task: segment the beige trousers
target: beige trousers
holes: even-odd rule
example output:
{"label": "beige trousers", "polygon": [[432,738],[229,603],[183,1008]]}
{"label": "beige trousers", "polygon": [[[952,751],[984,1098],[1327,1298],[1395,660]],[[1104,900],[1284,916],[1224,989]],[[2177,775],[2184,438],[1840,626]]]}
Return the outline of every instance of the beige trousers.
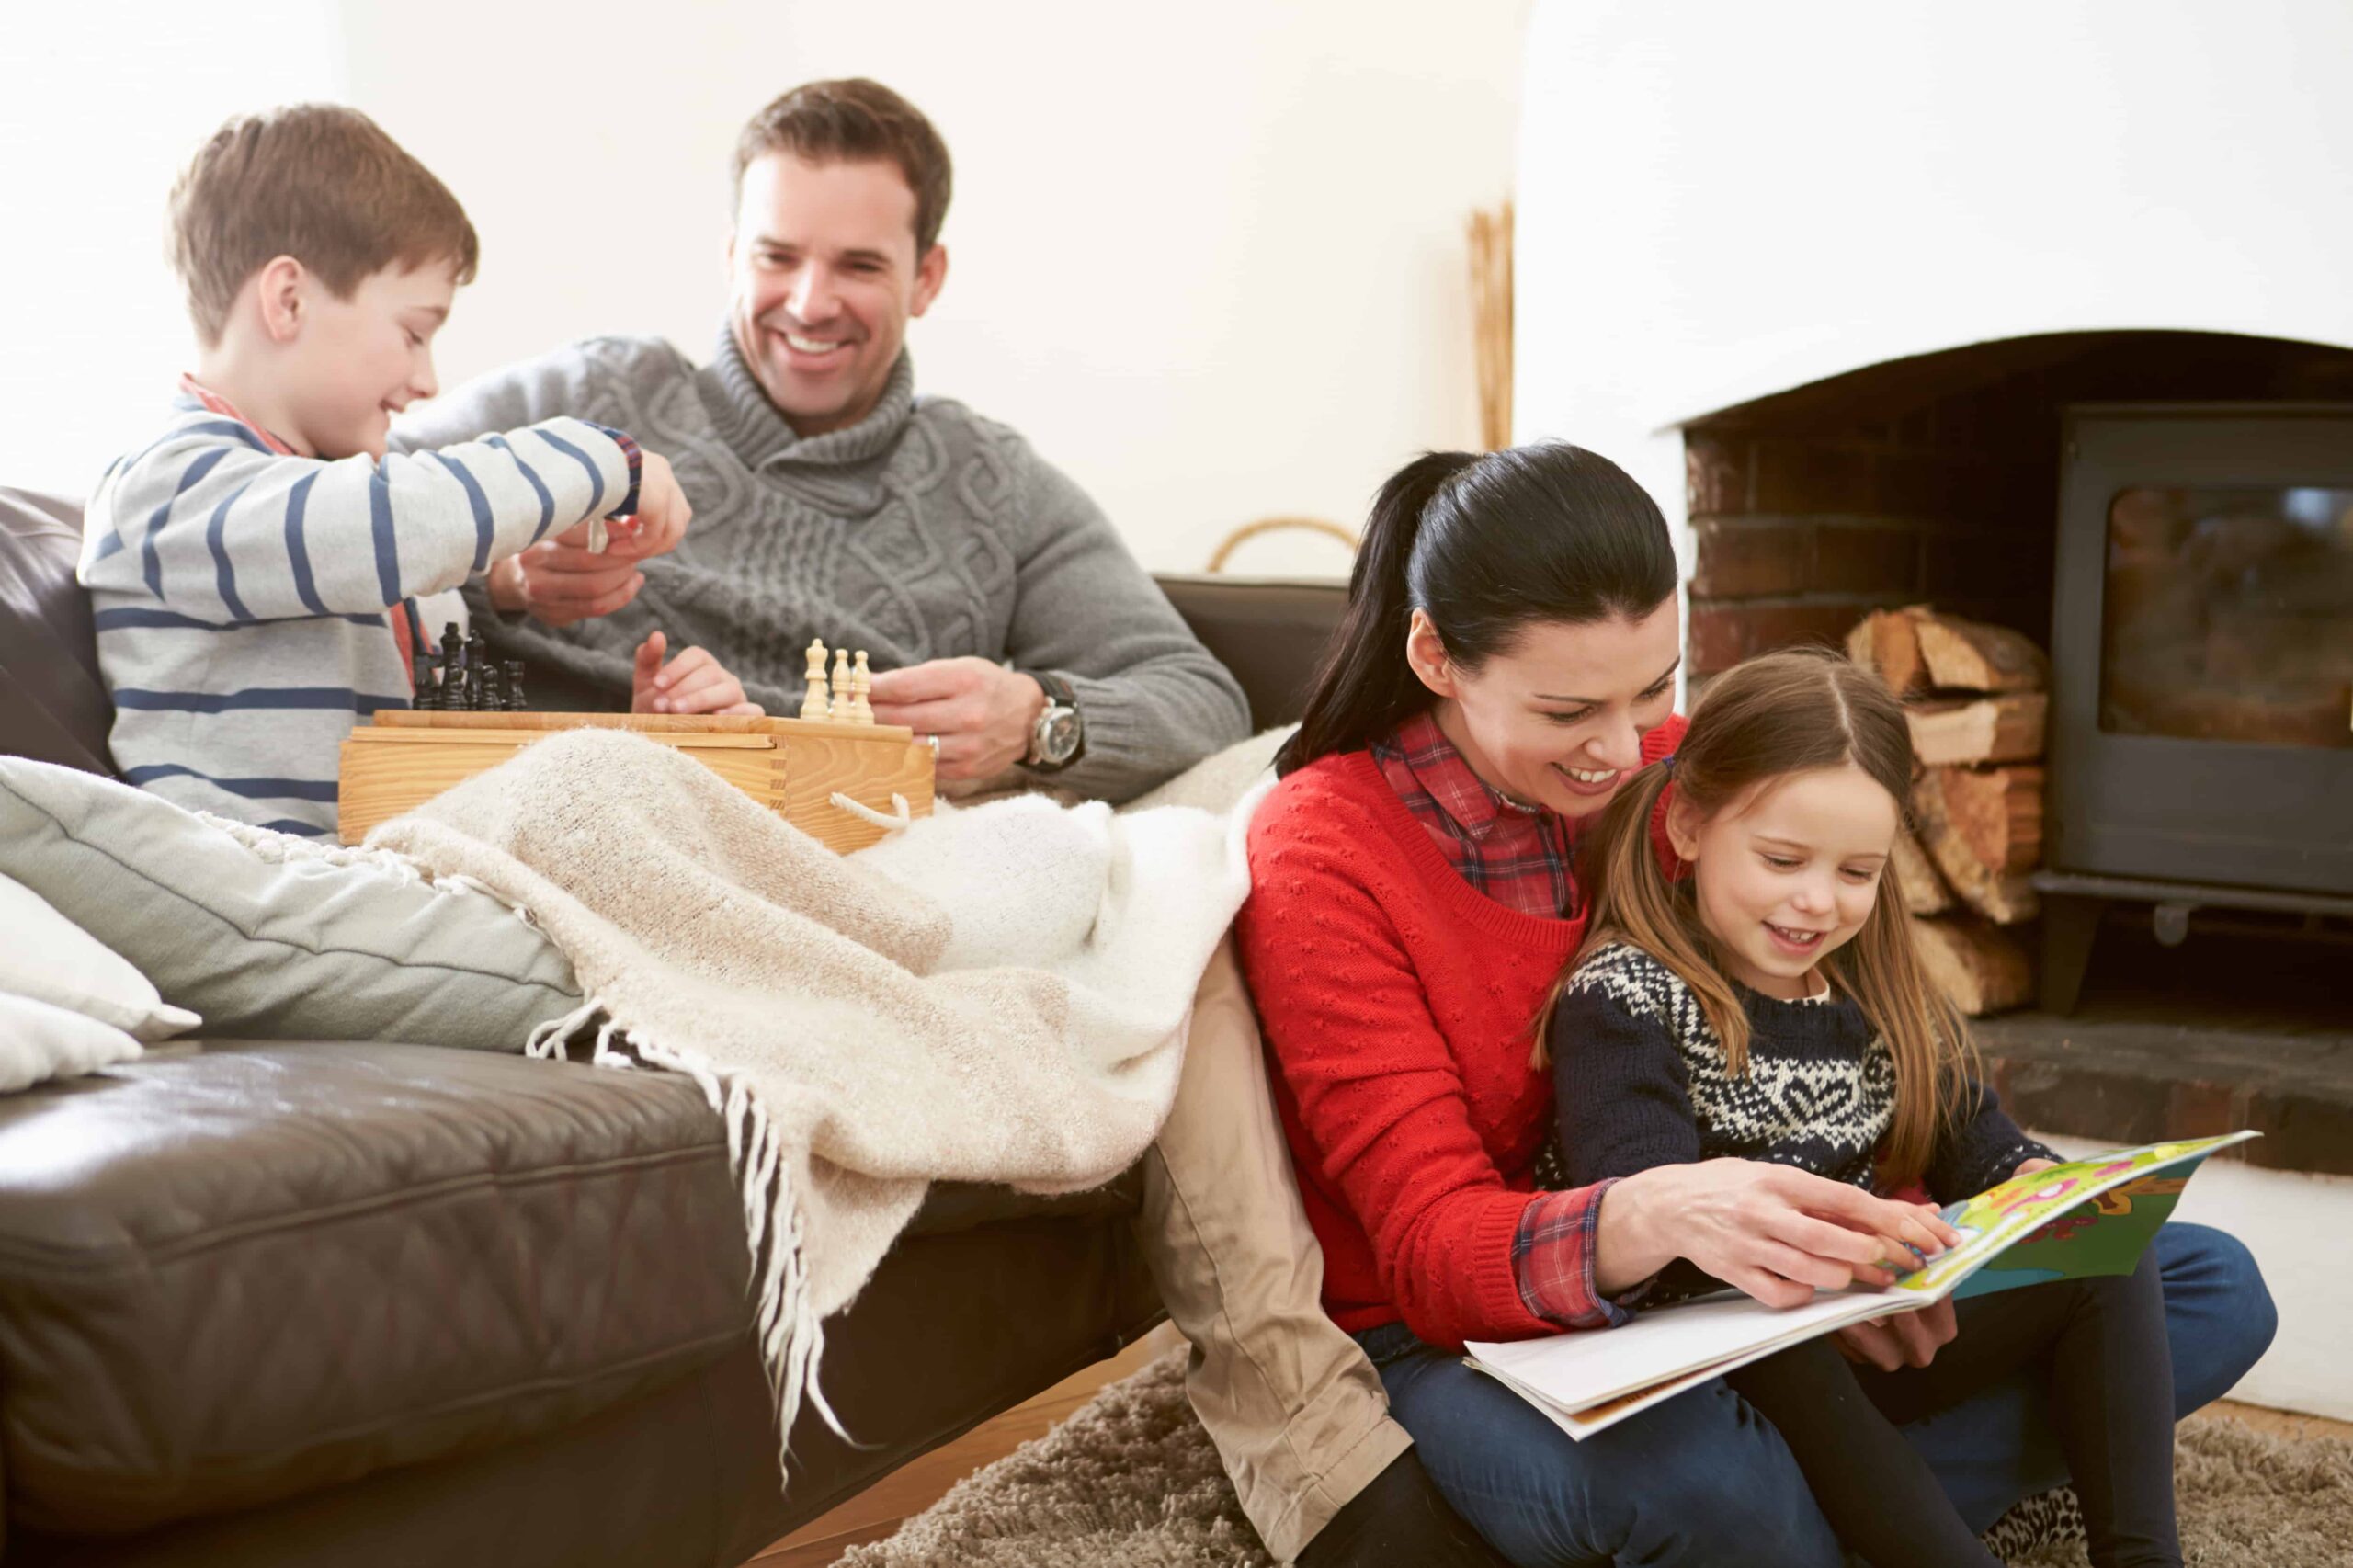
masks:
{"label": "beige trousers", "polygon": [[1144,1161],[1144,1208],[1137,1225],[1142,1247],[1172,1319],[1191,1343],[1188,1393],[1235,1485],[1244,1510],[1276,1560],[1288,1564],[1340,1508],[1411,1444],[1389,1414],[1383,1391],[1369,1358],[1321,1308],[1322,1257],[1305,1216],[1269,1089],[1257,1022],[1229,938],[1218,948],[1199,990],[1180,1084],[1170,1118]]}

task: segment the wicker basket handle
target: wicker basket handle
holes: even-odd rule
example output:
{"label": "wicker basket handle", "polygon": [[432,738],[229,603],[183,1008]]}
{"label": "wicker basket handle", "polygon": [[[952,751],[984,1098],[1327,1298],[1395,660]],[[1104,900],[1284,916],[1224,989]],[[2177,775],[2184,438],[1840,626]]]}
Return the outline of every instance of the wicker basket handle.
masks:
{"label": "wicker basket handle", "polygon": [[1359,543],[1357,536],[1340,525],[1324,519],[1306,517],[1274,517],[1256,520],[1239,526],[1228,533],[1214,549],[1206,570],[1212,574],[1221,572],[1236,549],[1250,539],[1267,533],[1288,529],[1299,529],[1324,534],[1343,543],[1353,555]]}

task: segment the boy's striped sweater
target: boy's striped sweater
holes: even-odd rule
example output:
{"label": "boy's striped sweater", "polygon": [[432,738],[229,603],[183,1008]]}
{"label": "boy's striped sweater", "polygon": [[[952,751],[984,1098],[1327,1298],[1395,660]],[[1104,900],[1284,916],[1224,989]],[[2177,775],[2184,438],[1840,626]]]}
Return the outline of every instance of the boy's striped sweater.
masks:
{"label": "boy's striped sweater", "polygon": [[505,556],[591,517],[633,511],[640,457],[625,435],[566,417],[432,452],[325,460],[303,457],[190,380],[164,434],[110,465],[88,505],[79,578],[90,594],[100,667],[116,708],[109,744],[123,778],[185,806],[303,835],[333,834],[340,743],[360,717],[411,704],[406,647],[425,641],[411,599],[456,586]]}

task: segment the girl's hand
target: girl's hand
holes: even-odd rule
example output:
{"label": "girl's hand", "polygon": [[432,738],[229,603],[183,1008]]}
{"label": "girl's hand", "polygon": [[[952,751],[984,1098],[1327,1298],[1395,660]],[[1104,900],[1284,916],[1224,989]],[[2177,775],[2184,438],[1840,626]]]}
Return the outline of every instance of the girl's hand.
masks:
{"label": "girl's hand", "polygon": [[655,630],[635,650],[631,711],[641,713],[698,714],[763,716],[764,709],[749,701],[740,682],[703,648],[689,648],[665,663],[666,637]]}
{"label": "girl's hand", "polygon": [[1878,1198],[1855,1187],[1784,1166],[1733,1159],[1654,1167],[1620,1180],[1602,1201],[1597,1242],[1597,1283],[1606,1295],[1628,1290],[1679,1256],[1770,1306],[1787,1308],[1810,1301],[1816,1290],[1839,1290],[1856,1282],[1884,1287],[1899,1276],[1882,1263],[1910,1271],[1913,1254],[1934,1256],[1961,1239],[1932,1209]]}
{"label": "girl's hand", "polygon": [[1867,1363],[1891,1372],[1906,1366],[1922,1369],[1929,1365],[1938,1349],[1957,1336],[1957,1322],[1951,1299],[1947,1298],[1919,1311],[1904,1312],[1886,1319],[1847,1325],[1834,1332],[1833,1338],[1838,1349],[1851,1360]]}

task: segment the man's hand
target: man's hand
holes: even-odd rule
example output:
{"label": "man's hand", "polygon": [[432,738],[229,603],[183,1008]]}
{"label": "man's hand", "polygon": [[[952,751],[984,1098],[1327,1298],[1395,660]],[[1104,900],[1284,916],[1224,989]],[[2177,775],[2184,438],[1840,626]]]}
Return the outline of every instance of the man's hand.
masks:
{"label": "man's hand", "polygon": [[1836,1347],[1850,1359],[1893,1372],[1904,1367],[1925,1368],[1930,1364],[1938,1349],[1957,1336],[1957,1322],[1951,1299],[1948,1298],[1921,1310],[1898,1313],[1890,1318],[1847,1325],[1834,1332]]}
{"label": "man's hand", "polygon": [[666,637],[656,630],[635,650],[631,711],[639,713],[706,714],[763,717],[764,708],[748,700],[740,681],[704,649],[693,646],[665,663]]}
{"label": "man's hand", "polygon": [[486,577],[492,604],[507,613],[528,613],[547,625],[560,627],[612,613],[631,602],[644,584],[637,562],[676,547],[692,513],[667,461],[655,453],[642,454],[638,511],[632,517],[609,520],[608,550],[600,553],[588,550],[592,524],[585,522],[493,564]]}
{"label": "man's hand", "polygon": [[1034,678],[978,657],[957,657],[874,674],[870,697],[877,723],[910,727],[919,734],[938,736],[938,776],[949,781],[988,778],[1020,761],[1027,753],[1038,720],[1047,705],[1045,692]]}

